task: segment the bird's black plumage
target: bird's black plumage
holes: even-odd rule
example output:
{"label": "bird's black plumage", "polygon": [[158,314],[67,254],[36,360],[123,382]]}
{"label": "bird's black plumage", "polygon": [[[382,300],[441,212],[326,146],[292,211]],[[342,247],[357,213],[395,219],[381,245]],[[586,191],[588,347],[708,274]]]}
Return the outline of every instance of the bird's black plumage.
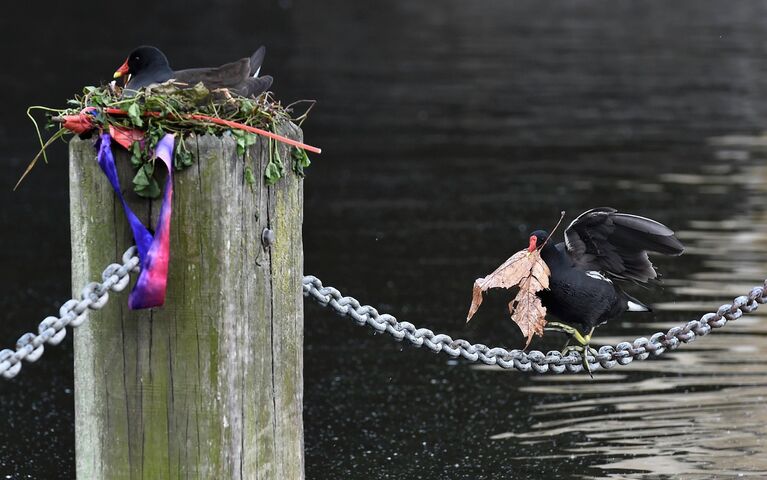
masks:
{"label": "bird's black plumage", "polygon": [[611,208],[596,208],[581,214],[565,230],[566,241],[555,245],[549,239],[548,233],[540,230],[532,233],[538,246],[542,245],[541,256],[551,270],[549,289],[539,292],[543,304],[551,314],[564,323],[574,326],[585,332],[628,311],[649,311],[648,307],[622,290],[615,280],[628,280],[637,283],[645,283],[657,277],[657,272],[649,260],[648,252],[679,256],[685,248],[668,227],[648,218],[618,212]]}
{"label": "bird's black plumage", "polygon": [[171,79],[191,86],[201,82],[209,89],[226,88],[233,92],[243,96],[257,96],[268,89],[272,83],[272,76],[258,76],[265,54],[265,47],[261,47],[251,56],[216,67],[194,68],[174,71],[170,66],[168,59],[162,51],[152,46],[142,46],[134,49],[115,74],[115,78],[127,74],[132,75],[125,87],[125,91],[129,94],[151,85],[162,83]]}
{"label": "bird's black plumage", "polygon": [[631,280],[642,283],[657,278],[657,273],[648,257],[648,251],[666,255],[679,255],[684,251],[684,247],[669,228],[653,220],[640,216],[617,212],[614,208],[602,207],[584,212],[571,223],[565,231],[565,241],[568,254],[581,269],[606,272],[612,278]]}

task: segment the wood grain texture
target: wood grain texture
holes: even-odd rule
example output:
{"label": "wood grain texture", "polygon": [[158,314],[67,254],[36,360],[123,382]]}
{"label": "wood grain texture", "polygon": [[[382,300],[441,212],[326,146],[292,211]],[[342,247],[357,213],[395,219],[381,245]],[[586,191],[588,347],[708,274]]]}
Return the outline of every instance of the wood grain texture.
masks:
{"label": "wood grain texture", "polygon": [[[75,331],[76,445],[78,479],[177,479],[198,478],[237,479],[303,479],[302,373],[303,303],[301,292],[303,257],[301,230],[303,210],[302,180],[292,172],[289,150],[279,145],[287,176],[271,187],[264,184],[262,175],[269,158],[269,140],[261,140],[243,156],[238,156],[232,138],[207,136],[187,139],[187,146],[198,155],[194,166],[176,173],[167,300],[164,307],[136,312],[127,309],[127,293],[114,294],[103,311],[89,313],[89,320]],[[96,163],[92,141],[75,139],[70,144],[70,187],[73,289],[78,290],[117,258],[133,242],[121,207]],[[160,203],[137,198],[130,189],[132,173],[126,153],[115,154],[123,189],[138,217],[154,226]],[[262,230],[272,228],[277,238],[272,246],[262,245]],[[284,124],[279,133],[300,139],[300,129]],[[257,182],[250,186],[245,180],[246,164],[254,170]]]}

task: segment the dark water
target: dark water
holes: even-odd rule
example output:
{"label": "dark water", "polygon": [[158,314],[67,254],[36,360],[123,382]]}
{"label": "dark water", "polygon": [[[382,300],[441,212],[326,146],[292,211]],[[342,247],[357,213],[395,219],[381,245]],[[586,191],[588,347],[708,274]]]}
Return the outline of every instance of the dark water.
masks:
{"label": "dark water", "polygon": [[[760,137],[767,106],[767,5],[762,2],[660,1],[317,2],[283,0],[273,4],[227,2],[141,6],[14,5],[0,20],[0,152],[0,287],[0,344],[4,348],[56,308],[69,293],[69,245],[65,149],[56,151],[49,166],[36,170],[20,193],[8,193],[18,174],[35,151],[35,140],[23,110],[30,104],[60,105],[84,84],[106,80],[131,47],[143,42],[161,45],[178,67],[228,60],[248,53],[260,42],[269,46],[265,72],[276,76],[275,89],[284,101],[311,97],[320,101],[305,128],[307,140],[323,147],[306,180],[305,270],[370,304],[425,327],[488,344],[519,346],[520,338],[504,314],[502,300],[488,302],[468,327],[463,324],[472,282],[524,245],[528,230],[553,225],[564,208],[569,218],[590,207],[607,205],[655,218],[677,230],[690,249],[684,257],[655,261],[664,274],[664,289],[633,292],[657,307],[652,315],[628,316],[598,331],[596,343],[612,343],[664,329],[708,311],[761,283],[767,270],[767,138]],[[307,478],[727,478],[767,476],[767,368],[765,312],[750,315],[663,358],[586,376],[532,376],[473,365],[398,344],[307,304],[305,352],[305,419]],[[0,478],[68,478],[74,476],[71,341],[65,341],[0,389]]]}

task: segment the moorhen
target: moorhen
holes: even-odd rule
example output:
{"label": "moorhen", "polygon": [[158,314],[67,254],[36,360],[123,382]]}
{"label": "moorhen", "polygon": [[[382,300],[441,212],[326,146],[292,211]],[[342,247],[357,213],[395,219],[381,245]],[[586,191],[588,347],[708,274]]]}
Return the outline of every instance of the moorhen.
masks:
{"label": "moorhen", "polygon": [[619,212],[612,208],[604,207],[588,210],[577,217],[565,230],[565,242],[553,245],[546,231],[538,230],[531,234],[529,250],[540,248],[541,257],[550,269],[549,289],[537,293],[549,313],[561,321],[547,323],[548,329],[567,333],[582,346],[573,348],[581,350],[588,347],[594,328],[626,312],[650,311],[649,307],[623,291],[615,281],[624,281],[643,284],[657,278],[658,274],[648,258],[648,252],[676,256],[683,253],[685,247],[674,235],[673,231],[659,222],[640,216]]}
{"label": "moorhen", "polygon": [[152,85],[162,83],[171,79],[192,86],[201,82],[210,90],[221,88],[225,88],[242,96],[251,97],[257,96],[268,89],[271,85],[273,80],[271,76],[258,77],[265,53],[265,47],[261,46],[251,57],[242,59],[216,67],[194,68],[175,71],[171,69],[167,57],[158,48],[151,46],[140,46],[130,53],[125,61],[114,74],[114,79],[128,74],[132,75],[125,86],[124,95],[133,96],[139,89]]}

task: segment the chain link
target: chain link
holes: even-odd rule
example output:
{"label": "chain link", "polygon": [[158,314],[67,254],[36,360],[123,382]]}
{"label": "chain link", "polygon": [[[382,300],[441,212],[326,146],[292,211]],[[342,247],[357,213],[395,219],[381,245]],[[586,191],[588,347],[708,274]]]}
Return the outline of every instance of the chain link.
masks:
{"label": "chain link", "polygon": [[66,337],[66,326],[79,327],[86,319],[88,310],[99,310],[106,304],[109,298],[109,291],[119,292],[125,289],[130,281],[130,272],[139,272],[139,260],[135,246],[125,251],[122,257],[122,265],[115,263],[108,266],[102,273],[102,282],[91,282],[82,289],[79,300],[74,298],[64,303],[59,310],[59,316],[47,316],[39,325],[37,334],[30,332],[23,334],[16,343],[16,350],[6,349],[0,350],[0,376],[6,379],[14,378],[22,368],[22,359],[34,363],[44,353],[44,344],[57,345]]}
{"label": "chain link", "polygon": [[[523,372],[552,373],[578,373],[584,369],[581,353],[573,350],[564,355],[558,351],[543,352],[535,350],[527,352],[517,349],[509,350],[499,347],[491,348],[482,344],[474,344],[462,339],[453,340],[449,335],[437,334],[426,328],[416,328],[412,323],[397,321],[393,315],[379,313],[374,307],[360,304],[355,298],[344,296],[334,287],[325,287],[317,277],[305,276],[303,280],[303,293],[324,307],[330,308],[342,316],[350,317],[359,325],[368,325],[378,332],[386,332],[399,341],[405,339],[417,347],[425,346],[436,353],[444,352],[453,357],[462,357],[470,361],[499,366],[506,369],[515,369]],[[714,329],[723,327],[728,321],[739,319],[744,313],[752,312],[767,301],[767,279],[762,287],[753,287],[749,294],[735,298],[732,303],[720,306],[716,312],[703,314],[700,318],[672,328],[666,332],[657,332],[649,338],[641,337],[631,342],[622,342],[615,346],[602,346],[595,354],[587,353],[586,358],[591,370],[612,368],[617,365],[626,365],[635,360],[645,360],[649,355],[658,356],[668,350],[674,350],[682,344],[694,341],[697,337],[706,335]]]}
{"label": "chain link", "polygon": [[[566,355],[558,351],[543,352],[535,350],[527,352],[517,349],[510,350],[471,343],[463,339],[454,340],[447,334],[437,334],[426,328],[416,328],[412,323],[399,321],[392,315],[379,313],[374,307],[360,304],[355,298],[342,295],[336,288],[324,286],[316,276],[305,276],[302,283],[304,296],[311,298],[321,305],[330,308],[340,315],[350,317],[359,325],[367,325],[379,332],[386,332],[399,341],[406,340],[418,347],[424,346],[435,352],[444,352],[453,357],[462,357],[470,361],[526,372],[549,373],[578,373],[584,369],[581,353],[573,350]],[[57,345],[66,337],[66,326],[78,327],[85,321],[88,310],[99,310],[108,302],[109,291],[120,292],[130,283],[130,273],[139,271],[139,260],[135,245],[124,252],[121,264],[111,264],[102,273],[102,282],[91,282],[82,289],[79,300],[74,298],[61,305],[58,316],[49,316],[40,322],[37,335],[31,332],[23,334],[16,343],[16,350],[6,349],[0,350],[0,376],[8,380],[19,373],[23,360],[34,362],[44,353],[44,344]],[[645,360],[649,355],[658,356],[724,326],[729,321],[738,319],[745,313],[752,312],[767,301],[767,279],[762,287],[753,287],[749,294],[735,298],[732,303],[720,306],[717,311],[704,314],[700,318],[672,328],[666,332],[657,332],[649,338],[641,337],[631,342],[622,342],[614,346],[603,346],[594,354],[590,352],[585,356],[592,370],[629,364],[634,360]]]}

